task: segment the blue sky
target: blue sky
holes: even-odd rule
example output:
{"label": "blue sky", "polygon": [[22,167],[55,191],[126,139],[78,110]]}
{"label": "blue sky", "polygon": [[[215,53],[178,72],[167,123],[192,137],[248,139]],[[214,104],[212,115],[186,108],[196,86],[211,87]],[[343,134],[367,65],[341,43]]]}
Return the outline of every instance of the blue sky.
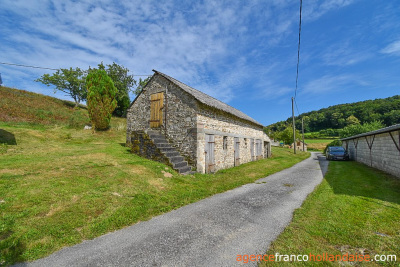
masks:
{"label": "blue sky", "polygon": [[[129,68],[132,74],[152,74],[152,68],[163,72],[244,112],[265,125],[291,117],[291,101],[295,88],[299,18],[299,1],[280,0],[216,1],[119,1],[109,0],[89,1],[1,0],[0,15],[1,21],[0,26],[1,62],[56,68],[80,67],[84,69],[102,62],[108,64],[115,62]],[[300,113],[338,104],[392,96],[400,93],[400,2],[396,0],[327,0],[323,1],[303,0],[300,63],[297,102]],[[33,81],[43,74],[54,71],[0,65],[4,85],[41,93],[67,99],[62,92],[54,94],[52,88]]]}

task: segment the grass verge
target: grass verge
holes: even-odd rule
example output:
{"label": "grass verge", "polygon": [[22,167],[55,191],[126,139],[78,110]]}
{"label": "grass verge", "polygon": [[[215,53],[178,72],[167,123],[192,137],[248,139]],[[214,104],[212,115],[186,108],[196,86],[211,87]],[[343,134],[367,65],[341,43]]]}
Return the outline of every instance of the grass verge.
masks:
{"label": "grass verge", "polygon": [[125,146],[125,127],[121,127],[122,120],[113,119],[111,131],[94,133],[65,126],[28,125],[24,123],[0,122],[0,128],[8,141],[0,149],[0,265],[33,260],[43,257],[64,247],[73,245],[150,218],[218,193],[226,191],[289,167],[308,157],[308,153],[293,154],[289,149],[273,148],[273,157],[221,171],[213,175],[196,174],[189,176],[180,175],[167,166],[131,154]]}
{"label": "grass verge", "polygon": [[[293,220],[265,254],[298,255],[321,255],[325,253],[336,255],[354,254],[363,255],[368,255],[372,258],[376,255],[396,255],[398,262],[320,262],[319,264],[326,266],[341,266],[345,265],[354,266],[379,266],[383,265],[392,266],[399,266],[400,256],[400,180],[394,177],[356,162],[330,162],[329,168],[324,180],[313,193],[311,193],[301,207],[295,211]],[[279,262],[283,266],[307,266],[317,264],[317,262]],[[273,263],[262,262],[259,266],[268,266]]]}

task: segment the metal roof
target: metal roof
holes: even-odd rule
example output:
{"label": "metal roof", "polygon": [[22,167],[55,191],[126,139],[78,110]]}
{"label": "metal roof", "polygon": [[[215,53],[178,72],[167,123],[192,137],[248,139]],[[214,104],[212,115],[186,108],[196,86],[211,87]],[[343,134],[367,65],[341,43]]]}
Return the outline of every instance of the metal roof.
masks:
{"label": "metal roof", "polygon": [[157,74],[165,78],[186,92],[191,95],[197,100],[202,103],[206,105],[231,114],[239,118],[246,120],[263,127],[263,125],[249,116],[238,110],[206,94],[187,85],[167,75],[155,70],[152,70]]}
{"label": "metal roof", "polygon": [[353,139],[361,137],[373,135],[389,132],[397,130],[400,130],[400,124],[395,124],[397,125],[394,125],[377,130],[368,132],[345,138],[341,139],[342,141],[347,140]]}

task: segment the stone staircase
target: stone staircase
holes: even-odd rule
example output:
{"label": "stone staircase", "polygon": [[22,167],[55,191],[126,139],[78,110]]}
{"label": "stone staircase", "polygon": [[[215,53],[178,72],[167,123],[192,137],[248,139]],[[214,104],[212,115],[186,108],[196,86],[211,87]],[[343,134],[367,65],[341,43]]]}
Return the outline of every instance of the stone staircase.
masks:
{"label": "stone staircase", "polygon": [[174,169],[178,172],[182,174],[190,174],[192,170],[191,166],[189,166],[187,161],[184,161],[184,159],[180,154],[168,141],[165,137],[164,135],[157,131],[147,131],[147,135],[151,138],[156,147],[160,150],[169,161],[173,168]]}

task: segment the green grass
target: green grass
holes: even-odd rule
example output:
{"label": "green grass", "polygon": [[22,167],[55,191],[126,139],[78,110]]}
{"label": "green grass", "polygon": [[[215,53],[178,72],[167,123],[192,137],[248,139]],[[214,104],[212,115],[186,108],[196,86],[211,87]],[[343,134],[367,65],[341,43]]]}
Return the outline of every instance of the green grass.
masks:
{"label": "green grass", "polygon": [[[60,249],[136,223],[218,193],[226,191],[289,167],[308,157],[309,153],[299,153],[295,155],[287,149],[274,148],[272,158],[249,163],[211,175],[197,174],[189,176],[182,176],[165,165],[142,158],[130,153],[124,145],[126,132],[123,119],[113,118],[111,131],[96,132],[56,125],[43,125],[18,122],[0,122],[3,137],[3,143],[0,148],[0,239],[0,265],[33,260],[43,257]],[[172,173],[172,178],[165,177],[164,172]]]}
{"label": "green grass", "polygon": [[[335,255],[352,254],[368,254],[372,257],[377,254],[396,255],[398,262],[400,257],[400,180],[394,177],[356,162],[330,162],[328,171],[325,178],[315,191],[311,193],[301,207],[295,211],[293,221],[270,247],[266,254],[313,254],[313,255],[327,253]],[[306,263],[292,262],[280,263],[284,266],[309,266],[310,262]],[[380,266],[377,262],[361,264],[357,262],[357,266]],[[339,262],[330,263],[325,261],[322,265],[333,266],[340,266]],[[393,266],[399,266],[399,262],[395,263],[386,262],[382,265]],[[265,262],[260,266],[268,266]]]}

